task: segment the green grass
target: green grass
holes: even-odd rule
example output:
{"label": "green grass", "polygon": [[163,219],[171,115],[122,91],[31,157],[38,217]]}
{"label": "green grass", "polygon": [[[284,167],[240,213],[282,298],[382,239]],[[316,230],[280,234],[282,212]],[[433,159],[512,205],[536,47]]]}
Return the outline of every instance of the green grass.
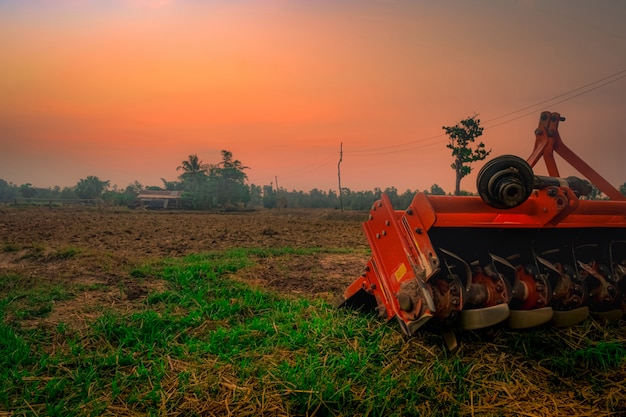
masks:
{"label": "green grass", "polygon": [[72,299],[73,295],[64,285],[50,283],[33,276],[26,277],[13,273],[0,274],[0,316],[3,320],[7,315],[13,317],[14,320],[21,320],[47,316],[52,310],[54,302]]}
{"label": "green grass", "polygon": [[[167,280],[167,289],[149,294],[141,308],[132,311],[108,310],[94,320],[87,330],[74,328],[71,323],[61,323],[55,327],[22,328],[19,321],[25,318],[12,308],[17,299],[29,298],[34,308],[72,296],[61,288],[43,287],[37,281],[16,275],[0,276],[0,408],[15,415],[81,416],[112,415],[240,415],[394,416],[513,415],[524,412],[542,416],[541,407],[558,415],[572,402],[578,415],[597,415],[626,412],[626,394],[619,379],[626,363],[626,348],[621,327],[603,326],[589,320],[580,330],[538,329],[521,333],[496,328],[490,335],[491,343],[486,342],[484,334],[469,332],[461,335],[462,349],[457,353],[446,352],[440,337],[425,332],[413,340],[402,337],[394,323],[385,323],[374,316],[347,310],[336,310],[321,300],[297,298],[255,288],[229,276],[261,258],[308,255],[323,249],[279,249],[233,250],[164,260],[131,269],[130,276],[140,279],[154,277]],[[613,385],[598,382],[614,378]]]}
{"label": "green grass", "polygon": [[29,245],[23,246],[11,242],[3,244],[1,251],[4,252],[18,252],[22,250],[26,252],[21,257],[21,259],[25,259],[45,261],[66,260],[75,257],[81,253],[81,249],[73,246],[66,246],[53,250],[46,251],[46,246],[43,244],[38,242],[34,242]]}
{"label": "green grass", "polygon": [[51,259],[62,260],[72,258],[78,255],[81,251],[80,249],[72,246],[66,246],[68,247],[63,247],[55,251],[50,257]]}
{"label": "green grass", "polygon": [[16,252],[20,250],[20,246],[14,243],[9,242],[3,244],[2,249],[3,252]]}

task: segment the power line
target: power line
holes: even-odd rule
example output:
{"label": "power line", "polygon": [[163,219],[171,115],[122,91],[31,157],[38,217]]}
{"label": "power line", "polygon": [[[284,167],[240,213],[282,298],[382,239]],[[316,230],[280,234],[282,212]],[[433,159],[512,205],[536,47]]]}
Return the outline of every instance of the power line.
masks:
{"label": "power line", "polygon": [[[432,146],[441,144],[441,139],[446,136],[442,133],[441,135],[425,138],[418,143],[420,144],[415,144],[412,146],[407,146],[407,144],[399,145],[404,147],[401,149],[390,149],[390,147],[369,149],[369,151],[364,150],[360,151],[344,151],[345,154],[353,155],[358,157],[375,156],[394,154],[401,152],[413,151],[414,150],[427,148]],[[426,144],[426,140],[432,140],[436,138],[436,141],[432,141]],[[377,149],[383,150],[382,152]]]}
{"label": "power line", "polygon": [[[351,153],[366,153],[373,152],[381,150],[386,150],[396,148],[413,145],[419,143],[425,142],[434,139],[438,139],[445,136],[444,134],[441,134],[423,138],[422,138],[408,142],[398,144],[366,149],[359,149],[351,151]],[[398,151],[403,151],[407,149],[398,150]]]}
{"label": "power line", "polygon": [[[623,78],[626,78],[626,70],[624,70],[611,76],[602,79],[605,80],[619,74],[624,74],[611,80],[583,91],[579,93],[554,102],[550,102],[555,99],[572,93],[572,92],[581,90],[583,87],[571,90],[569,92],[556,96],[551,99],[545,100],[532,106],[527,107],[508,114],[510,115],[525,110],[536,107],[539,105],[544,104],[549,102],[553,105],[560,104],[571,100],[577,97],[581,96],[615,82]],[[536,109],[515,117],[489,126],[485,126],[485,128],[493,128],[528,116],[536,113]],[[499,117],[485,122],[485,124],[497,119],[503,118],[504,116]],[[586,87],[597,83],[601,80],[589,84],[584,87]]]}
{"label": "power line", "polygon": [[[550,98],[499,116],[484,121],[485,128],[491,128],[503,125],[536,113],[536,108],[545,104],[555,105],[563,103],[596,90],[625,78],[626,78],[626,68],[617,72],[581,86],[574,88]],[[359,154],[356,156],[366,156],[390,154],[425,148],[440,143],[439,141],[428,143],[426,142],[445,137],[444,133],[437,135],[423,138],[399,144],[373,148],[353,150],[345,153],[354,154]],[[525,112],[518,116],[503,121],[499,123],[488,125],[494,121],[503,119],[521,112]],[[553,101],[563,97],[563,100]],[[411,146],[419,144],[419,146]],[[535,110],[526,111],[531,109]],[[572,93],[579,92],[575,94]]]}
{"label": "power line", "polygon": [[329,165],[337,157],[337,153],[335,151],[333,154],[328,156],[321,160],[305,165],[301,166],[296,169],[284,173],[281,175],[287,175],[291,177],[295,177],[310,173],[318,170],[323,167]]}
{"label": "power line", "polygon": [[[484,122],[486,123],[505,118],[512,115],[550,102],[561,97],[567,96],[574,92],[582,90],[590,86],[597,84],[615,77],[617,78],[602,84],[591,89],[566,99],[552,104],[559,104],[563,102],[587,93],[601,87],[614,82],[622,78],[626,77],[626,69],[625,69],[600,79],[579,87],[570,90],[555,96],[549,99],[538,102],[532,105],[528,106],[522,108],[491,119]],[[622,76],[616,77],[620,74]],[[516,118],[511,120],[517,120]]]}

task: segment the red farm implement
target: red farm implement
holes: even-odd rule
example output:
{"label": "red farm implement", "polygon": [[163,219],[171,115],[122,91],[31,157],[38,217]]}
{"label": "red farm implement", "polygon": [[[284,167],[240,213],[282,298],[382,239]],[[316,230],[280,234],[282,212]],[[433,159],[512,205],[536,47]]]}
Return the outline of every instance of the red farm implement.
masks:
{"label": "red farm implement", "polygon": [[[528,328],[550,322],[557,326],[573,325],[593,314],[609,319],[621,318],[626,308],[626,197],[562,143],[558,130],[559,122],[564,120],[558,113],[542,112],[537,130],[534,150],[527,160],[510,155],[501,156],[486,163],[476,177],[479,196],[437,196],[417,193],[406,210],[394,210],[386,194],[373,204],[368,220],[362,224],[373,253],[362,275],[351,284],[339,298],[337,306],[374,307],[381,316],[389,320],[396,318],[404,334],[412,335],[424,325],[443,333],[450,348],[456,348],[455,329],[480,329],[506,321],[511,328]],[[612,200],[588,200],[584,197],[593,189],[588,181],[574,177],[560,178],[554,157],[555,151]],[[535,176],[531,168],[543,157],[550,176]]]}

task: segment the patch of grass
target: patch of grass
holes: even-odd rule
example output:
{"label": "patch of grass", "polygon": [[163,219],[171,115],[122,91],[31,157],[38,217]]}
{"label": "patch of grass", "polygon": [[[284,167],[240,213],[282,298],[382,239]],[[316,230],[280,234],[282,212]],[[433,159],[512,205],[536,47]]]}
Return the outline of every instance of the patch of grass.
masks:
{"label": "patch of grass", "polygon": [[103,283],[82,284],[78,283],[80,284],[74,284],[72,288],[76,291],[101,291],[107,288],[108,287],[107,285]]}
{"label": "patch of grass", "polygon": [[145,264],[133,268],[129,271],[129,275],[134,278],[145,278],[151,276],[155,276],[156,272],[154,265]]}
{"label": "patch of grass", "polygon": [[3,252],[16,252],[20,250],[21,248],[20,246],[14,243],[8,242],[3,244],[2,249]]}
{"label": "patch of grass", "polygon": [[69,246],[67,246],[59,249],[52,254],[51,253],[50,258],[60,260],[69,259],[74,257],[80,253],[81,251],[80,249],[75,247]]}
{"label": "patch of grass", "polygon": [[25,252],[21,259],[37,259],[43,257],[45,252],[46,248],[44,244],[37,242],[35,242],[30,245],[22,248]]}
{"label": "patch of grass", "polygon": [[55,302],[69,299],[74,297],[73,293],[65,286],[60,284],[53,284],[32,276],[28,277],[13,273],[0,275],[0,317],[4,318],[8,315],[12,316],[14,319],[21,320],[47,316],[52,310]]}
{"label": "patch of grass", "polygon": [[[0,274],[0,296],[4,297],[8,296],[9,293],[22,287],[22,282],[31,281],[23,276],[16,273],[9,272],[9,273]],[[26,282],[25,285],[29,285]]]}
{"label": "patch of grass", "polygon": [[581,365],[588,369],[593,369],[602,372],[606,372],[612,369],[616,369],[623,365],[626,357],[626,345],[620,341],[600,341],[595,343],[591,343],[587,346],[581,349],[574,351],[572,355]]}
{"label": "patch of grass", "polygon": [[[54,327],[27,330],[3,322],[0,326],[0,408],[16,415],[229,415],[405,416],[410,415],[558,415],[573,411],[582,416],[618,414],[626,411],[626,398],[622,372],[626,362],[623,330],[590,324],[577,330],[537,329],[523,333],[495,328],[488,344],[480,334],[469,332],[461,336],[463,346],[455,355],[445,350],[439,337],[424,332],[423,338],[405,339],[394,325],[369,315],[347,310],[336,310],[321,300],[304,299],[266,291],[229,278],[230,274],[264,257],[308,255],[319,249],[281,249],[235,250],[194,255],[181,259],[167,259],[133,269],[167,281],[167,289],[149,294],[142,309],[106,311],[86,330],[76,331],[69,322]],[[19,296],[25,278],[16,275],[0,281],[3,300],[0,309],[4,315],[12,302],[8,295]],[[28,297],[51,301],[49,287],[46,295],[29,293]],[[612,383],[600,383],[602,376]],[[44,290],[30,282],[32,289]]]}

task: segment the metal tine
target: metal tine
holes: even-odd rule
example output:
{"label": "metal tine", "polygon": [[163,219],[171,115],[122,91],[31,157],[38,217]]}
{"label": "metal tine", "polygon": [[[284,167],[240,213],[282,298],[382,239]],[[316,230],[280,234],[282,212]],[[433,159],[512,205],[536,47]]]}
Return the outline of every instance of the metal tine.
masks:
{"label": "metal tine", "polygon": [[553,263],[537,255],[536,254],[535,258],[538,262],[547,268],[555,272],[560,275],[560,273]]}
{"label": "metal tine", "polygon": [[[470,265],[466,261],[456,254],[452,252],[442,248],[440,248],[441,252],[447,256],[456,260],[464,267],[466,279],[464,284],[466,293],[468,292],[472,284],[472,271]],[[452,268],[448,262],[448,260],[444,255],[444,262],[448,271],[450,275],[454,275]]]}
{"label": "metal tine", "polygon": [[505,266],[509,271],[510,269],[510,274],[501,273],[505,279],[504,281],[508,288],[511,290],[517,287],[519,280],[517,272],[516,267],[507,260],[507,259],[489,252],[489,255],[491,259],[493,268],[494,268],[496,273],[500,274],[501,272],[495,264],[495,262],[499,263]]}
{"label": "metal tine", "polygon": [[[609,258],[611,266],[617,281],[626,274],[626,241],[611,241],[609,245]],[[616,254],[621,250],[621,255]],[[616,251],[615,247],[619,247]]]}
{"label": "metal tine", "polygon": [[602,264],[601,259],[598,258],[599,249],[600,245],[596,243],[583,243],[585,244],[571,245],[574,253],[575,264],[579,269],[579,273],[581,270],[590,273],[591,271],[591,266],[594,260],[596,264]]}
{"label": "metal tine", "polygon": [[500,263],[514,270],[515,270],[515,266],[512,265],[508,260],[504,258],[494,254],[490,252],[489,255],[492,260]]}

